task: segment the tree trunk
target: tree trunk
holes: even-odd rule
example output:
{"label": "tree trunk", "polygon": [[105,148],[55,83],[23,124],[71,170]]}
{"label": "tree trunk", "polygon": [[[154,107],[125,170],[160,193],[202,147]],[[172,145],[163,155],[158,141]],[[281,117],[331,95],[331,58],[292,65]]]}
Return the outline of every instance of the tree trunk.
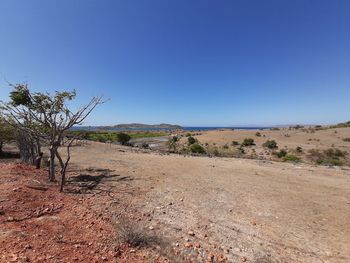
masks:
{"label": "tree trunk", "polygon": [[55,182],[55,152],[56,152],[54,148],[52,148],[54,147],[50,148],[50,155],[49,172],[49,181],[53,182],[54,180]]}
{"label": "tree trunk", "polygon": [[41,152],[38,157],[35,159],[35,163],[36,169],[40,169],[41,168],[41,164],[42,156],[43,156]]}

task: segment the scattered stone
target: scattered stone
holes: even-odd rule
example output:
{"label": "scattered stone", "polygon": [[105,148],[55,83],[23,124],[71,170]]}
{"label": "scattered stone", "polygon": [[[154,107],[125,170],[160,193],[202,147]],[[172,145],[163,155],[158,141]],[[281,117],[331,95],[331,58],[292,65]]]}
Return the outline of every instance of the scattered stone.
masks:
{"label": "scattered stone", "polygon": [[190,248],[194,246],[190,243],[186,243],[185,246],[186,248]]}
{"label": "scattered stone", "polygon": [[26,244],[24,248],[27,249],[31,249],[33,247],[29,244],[27,244],[27,246]]}
{"label": "scattered stone", "polygon": [[188,235],[193,236],[195,236],[195,233],[193,231],[189,231],[188,234]]}

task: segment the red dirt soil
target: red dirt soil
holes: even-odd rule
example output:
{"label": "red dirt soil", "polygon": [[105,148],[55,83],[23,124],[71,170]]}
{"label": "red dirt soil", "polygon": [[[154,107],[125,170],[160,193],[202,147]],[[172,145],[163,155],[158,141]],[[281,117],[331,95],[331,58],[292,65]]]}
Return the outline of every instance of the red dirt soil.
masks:
{"label": "red dirt soil", "polygon": [[[84,195],[79,195],[60,193],[57,183],[48,184],[46,171],[38,170],[26,165],[14,163],[0,163],[0,262],[149,262],[163,262],[167,260],[157,255],[156,251],[149,249],[135,249],[116,241],[117,233],[111,221],[112,216],[108,212],[107,206],[108,202],[104,202],[104,198],[108,198],[108,194]],[[98,209],[92,207],[94,203],[105,204],[106,208],[100,205]]]}

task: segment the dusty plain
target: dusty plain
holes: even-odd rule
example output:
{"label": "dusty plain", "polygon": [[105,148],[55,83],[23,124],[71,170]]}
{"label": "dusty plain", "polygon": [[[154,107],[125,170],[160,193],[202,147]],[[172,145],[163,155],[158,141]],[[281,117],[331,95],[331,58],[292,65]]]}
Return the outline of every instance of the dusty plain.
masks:
{"label": "dusty plain", "polygon": [[[159,237],[166,246],[152,252],[161,254],[159,250],[169,250],[163,256],[173,262],[345,262],[350,262],[350,169],[347,165],[339,166],[323,166],[307,161],[307,149],[326,149],[334,147],[350,153],[350,143],[342,140],[350,136],[350,128],[340,128],[315,131],[311,133],[299,130],[259,131],[262,136],[256,137],[256,131],[230,130],[198,132],[195,138],[202,144],[222,146],[235,140],[240,142],[247,137],[254,138],[256,145],[246,149],[248,156],[254,147],[258,158],[231,158],[174,154],[104,143],[86,142],[72,148],[72,164],[70,170],[71,177],[87,174],[91,176],[100,176],[98,184],[84,193],[80,193],[78,201],[91,208],[91,211],[107,211],[108,222],[115,224],[118,233],[118,222],[126,217],[137,225],[142,227],[147,234]],[[303,162],[295,163],[278,161],[260,145],[268,139],[275,139],[280,148],[293,149],[299,146],[305,150],[301,155]],[[150,253],[143,252],[141,259],[147,262],[154,262],[156,257],[144,257]],[[136,247],[136,253],[126,248],[122,259],[128,258],[125,253],[138,256]],[[92,202],[98,195],[107,195],[108,199]],[[74,184],[67,184],[67,195],[74,188]],[[108,173],[96,174],[91,175],[91,171],[108,171]],[[84,220],[84,216],[79,214],[76,220]],[[60,219],[60,212],[54,215]],[[76,261],[81,260],[78,255]],[[163,260],[162,256],[156,259]]]}

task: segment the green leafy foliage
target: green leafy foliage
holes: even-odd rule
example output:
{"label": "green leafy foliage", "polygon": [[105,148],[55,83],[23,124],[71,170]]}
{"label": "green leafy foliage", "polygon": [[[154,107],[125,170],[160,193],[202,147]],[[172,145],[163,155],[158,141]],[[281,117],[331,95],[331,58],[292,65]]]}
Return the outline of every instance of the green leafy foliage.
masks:
{"label": "green leafy foliage", "polygon": [[118,133],[117,136],[117,141],[121,143],[123,145],[124,145],[131,139],[130,135],[129,135],[126,133]]}
{"label": "green leafy foliage", "polygon": [[294,155],[288,154],[283,157],[283,161],[292,162],[300,162],[301,160],[300,158]]}
{"label": "green leafy foliage", "polygon": [[267,140],[264,144],[263,142],[263,147],[269,148],[270,149],[274,149],[278,148],[277,142],[274,140]]}
{"label": "green leafy foliage", "polygon": [[255,139],[249,138],[245,138],[241,145],[244,146],[251,146],[255,145],[254,140]]}
{"label": "green leafy foliage", "polygon": [[204,148],[200,145],[196,143],[195,143],[190,146],[190,150],[192,153],[205,154],[206,152]]}

